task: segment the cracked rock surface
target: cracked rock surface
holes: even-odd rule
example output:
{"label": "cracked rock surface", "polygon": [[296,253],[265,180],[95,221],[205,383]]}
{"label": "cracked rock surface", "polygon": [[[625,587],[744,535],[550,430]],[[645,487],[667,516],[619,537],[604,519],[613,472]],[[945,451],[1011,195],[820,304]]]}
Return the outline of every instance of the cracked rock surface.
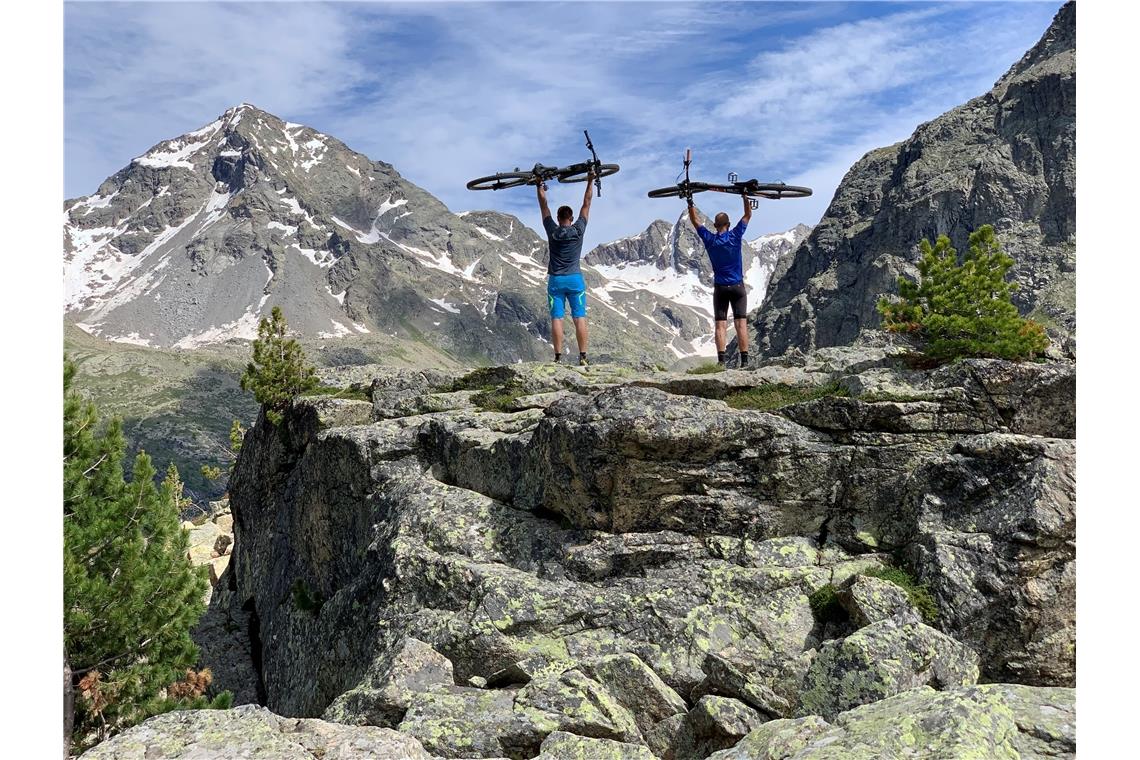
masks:
{"label": "cracked rock surface", "polygon": [[[914,736],[878,732],[875,721],[928,711],[949,733],[968,732],[956,714],[998,709],[1009,718],[984,736],[959,737],[999,756],[1070,756],[1066,725],[1038,726],[1071,711],[1074,659],[1073,365],[972,360],[931,372],[906,369],[891,350],[826,349],[797,364],[701,376],[531,364],[414,378],[419,396],[406,395],[412,380],[378,374],[367,402],[302,401],[277,428],[261,420],[247,435],[230,487],[236,545],[210,612],[245,620],[260,699],[275,715],[394,730],[436,757],[656,757],[680,760],[771,745],[790,757],[842,757],[835,754],[796,754],[815,743],[839,748],[873,733],[885,752]],[[933,596],[938,615],[923,623],[902,587],[866,574],[887,567],[901,568]],[[742,391],[781,385],[817,391],[758,409],[735,408]],[[811,602],[828,586],[835,590],[834,619]],[[785,757],[767,748],[724,757]],[[230,688],[224,672],[215,674],[216,688]]]}

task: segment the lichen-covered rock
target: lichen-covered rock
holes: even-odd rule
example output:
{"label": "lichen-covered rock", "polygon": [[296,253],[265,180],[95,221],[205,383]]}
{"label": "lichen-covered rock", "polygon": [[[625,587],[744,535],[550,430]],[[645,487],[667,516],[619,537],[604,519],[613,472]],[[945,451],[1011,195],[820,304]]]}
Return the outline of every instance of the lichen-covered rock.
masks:
{"label": "lichen-covered rock", "polygon": [[1076,752],[1076,730],[1075,690],[1070,688],[1050,687],[1035,687],[1016,684],[986,684],[976,687],[977,691],[986,695],[998,695],[1010,709],[1019,731],[1015,741],[1022,760],[1046,760],[1074,757]]}
{"label": "lichen-covered rock", "polygon": [[87,760],[197,760],[235,758],[250,760],[311,760],[314,756],[327,760],[370,760],[378,757],[387,760],[434,760],[414,738],[386,728],[345,726],[314,719],[297,720],[278,717],[263,707],[243,706],[229,710],[199,710],[168,713],[150,719],[96,746],[81,756]]}
{"label": "lichen-covered rock", "polygon": [[[995,391],[1006,374],[1041,408],[1016,425],[1047,427],[1051,406],[1070,404],[1051,365],[1030,365],[1012,374],[987,362],[960,374],[898,369],[893,354],[834,350],[831,356],[802,355],[794,368],[821,387],[873,373],[943,409],[930,418],[962,413],[991,432],[974,433],[934,426],[901,429],[863,428],[858,415],[822,426],[827,397],[766,411],[735,409],[716,399],[671,394],[653,386],[655,373],[593,373],[592,368],[491,368],[449,379],[447,389],[470,383],[500,391],[564,394],[546,407],[504,412],[466,406],[331,428],[307,401],[296,405],[279,428],[260,421],[247,435],[230,484],[237,540],[227,580],[227,618],[248,632],[264,702],[287,715],[325,715],[350,723],[399,721],[399,703],[386,719],[374,706],[378,668],[408,636],[450,661],[454,678],[411,695],[401,723],[434,750],[488,756],[533,752],[554,729],[643,744],[659,752],[678,745],[678,716],[706,695],[736,699],[769,720],[805,714],[801,700],[811,668],[816,700],[843,689],[824,686],[842,670],[835,658],[855,646],[866,687],[854,701],[827,705],[828,714],[923,683],[966,683],[929,652],[930,630],[915,628],[918,644],[897,641],[875,648],[873,621],[858,634],[817,621],[807,598],[828,584],[839,587],[894,557],[938,598],[940,628],[979,651],[986,672],[1063,683],[1073,654],[1056,644],[1072,640],[1071,559],[1072,441],[1010,430],[1027,401],[976,401],[984,377]],[[870,398],[866,406],[910,403]],[[415,395],[393,402],[419,408]],[[384,381],[403,392],[396,372]],[[479,747],[459,741],[477,732]]]}
{"label": "lichen-covered rock", "polygon": [[447,758],[470,757],[490,758],[497,757],[523,758],[536,756],[543,739],[559,726],[540,711],[514,710],[515,690],[490,690],[453,686],[412,694],[410,706],[398,728],[399,732],[415,738],[431,753]]}
{"label": "lichen-covered rock", "polygon": [[632,712],[620,703],[600,684],[574,668],[558,674],[543,674],[520,689],[515,698],[515,709],[529,715],[540,715],[535,721],[549,720],[561,730],[589,737],[612,739],[625,742],[641,742],[642,738]]}
{"label": "lichen-covered rock", "polygon": [[585,737],[556,730],[545,739],[540,747],[540,753],[535,760],[654,760],[654,756],[645,746],[602,739]]}
{"label": "lichen-covered rock", "polygon": [[[829,724],[817,715],[794,719],[779,719],[767,722],[752,731],[738,743],[731,748],[715,752],[709,756],[710,760],[790,760],[794,758],[808,758],[814,755],[803,753],[811,742],[830,728]],[[852,755],[852,760],[860,756]]]}
{"label": "lichen-covered rock", "polygon": [[401,643],[385,652],[385,656],[370,669],[369,679],[364,684],[346,692],[336,699],[323,714],[325,719],[339,722],[394,727],[403,720],[413,694],[428,691],[435,685],[455,686],[453,669],[450,661],[426,644],[411,637],[406,637]]}
{"label": "lichen-covered rock", "polygon": [[864,576],[855,576],[851,582],[840,589],[837,595],[839,601],[847,612],[855,626],[861,627],[893,617],[909,618],[916,621],[921,620],[904,590],[893,583],[879,578]]}
{"label": "lichen-covered rock", "polygon": [[839,714],[830,725],[818,716],[770,722],[759,727],[730,749],[713,754],[709,760],[873,760],[879,758],[921,758],[933,760],[957,760],[961,758],[984,758],[988,760],[1046,760],[1075,757],[1073,690],[1064,688],[1012,687],[1005,684],[991,684],[940,692],[923,687]]}
{"label": "lichen-covered rock", "polygon": [[1074,441],[993,433],[961,439],[947,458],[931,463],[921,476],[925,489],[908,497],[918,529],[905,550],[911,564],[918,569],[919,580],[928,583],[938,602],[940,629],[981,653],[986,678],[1038,685],[1072,685],[1075,675],[1075,448]]}
{"label": "lichen-covered rock", "polygon": [[765,716],[736,699],[709,695],[700,698],[686,716],[674,746],[665,754],[677,760],[695,760],[706,757],[713,752],[733,746],[754,729],[766,722]]}
{"label": "lichen-covered rock", "polygon": [[[838,462],[827,439],[773,414],[730,410],[721,402],[686,396],[674,396],[655,389],[621,386],[591,395],[567,398],[551,406],[533,433],[513,500],[520,505],[554,511],[580,526],[616,532],[663,530],[745,535],[756,538],[817,533],[835,496],[827,487],[836,479]],[[796,494],[795,508],[789,503],[792,492]]]}
{"label": "lichen-covered rock", "polygon": [[686,711],[686,702],[635,654],[609,655],[583,664],[582,671],[601,684],[614,700],[630,711],[643,736],[658,723],[672,715]]}
{"label": "lichen-covered rock", "polygon": [[973,651],[926,625],[907,617],[883,620],[865,627],[843,639],[825,642],[812,662],[804,678],[799,699],[799,715],[816,714],[830,720],[843,711],[925,685],[946,689],[975,683],[978,676],[978,657]]}

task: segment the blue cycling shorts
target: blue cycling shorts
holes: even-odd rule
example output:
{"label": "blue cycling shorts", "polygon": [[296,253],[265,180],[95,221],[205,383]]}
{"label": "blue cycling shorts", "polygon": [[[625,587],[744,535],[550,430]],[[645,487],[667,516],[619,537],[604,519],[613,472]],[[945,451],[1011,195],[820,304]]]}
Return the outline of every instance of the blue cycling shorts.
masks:
{"label": "blue cycling shorts", "polygon": [[565,310],[564,301],[570,301],[571,315],[576,318],[586,317],[586,287],[582,273],[561,275],[550,275],[548,279],[548,298],[551,318],[559,319],[565,317]]}

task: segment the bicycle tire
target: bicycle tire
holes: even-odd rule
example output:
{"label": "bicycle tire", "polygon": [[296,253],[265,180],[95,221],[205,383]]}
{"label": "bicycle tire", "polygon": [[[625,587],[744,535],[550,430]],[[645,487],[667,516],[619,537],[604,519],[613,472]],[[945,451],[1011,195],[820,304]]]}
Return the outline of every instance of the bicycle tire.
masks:
{"label": "bicycle tire", "polygon": [[710,184],[707,189],[711,191],[776,200],[788,198],[800,198],[812,195],[812,189],[805,187],[787,185],[783,183],[737,183],[733,184]]}
{"label": "bicycle tire", "polygon": [[[560,182],[567,183],[572,183],[585,181],[588,175],[588,168],[582,168],[587,165],[572,165],[558,174],[557,177]],[[619,171],[620,167],[616,164],[601,164],[599,177],[605,177],[610,176]]]}
{"label": "bicycle tire", "polygon": [[534,183],[535,176],[533,172],[527,171],[525,172],[506,172],[475,179],[466,184],[466,188],[470,190],[497,190],[523,186]]}
{"label": "bicycle tire", "polygon": [[[647,193],[648,197],[653,198],[680,197],[683,191],[680,185],[674,185],[674,186],[652,190]],[[690,182],[687,189],[691,193],[702,192],[709,189],[709,184],[701,182]]]}
{"label": "bicycle tire", "polygon": [[785,198],[800,198],[812,196],[813,192],[812,189],[807,187],[787,185],[783,183],[757,183],[747,194],[750,196],[758,196],[768,199],[777,200]]}

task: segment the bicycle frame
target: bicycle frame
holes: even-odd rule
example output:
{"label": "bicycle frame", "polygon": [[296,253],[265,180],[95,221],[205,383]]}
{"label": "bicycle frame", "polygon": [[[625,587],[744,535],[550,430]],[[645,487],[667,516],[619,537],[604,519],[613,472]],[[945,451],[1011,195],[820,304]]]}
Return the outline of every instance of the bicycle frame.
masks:
{"label": "bicycle frame", "polygon": [[592,155],[592,160],[591,162],[595,168],[600,170],[595,178],[595,186],[598,197],[601,198],[601,180],[600,171],[601,163],[597,155],[587,130],[584,130],[586,140],[586,144]]}

